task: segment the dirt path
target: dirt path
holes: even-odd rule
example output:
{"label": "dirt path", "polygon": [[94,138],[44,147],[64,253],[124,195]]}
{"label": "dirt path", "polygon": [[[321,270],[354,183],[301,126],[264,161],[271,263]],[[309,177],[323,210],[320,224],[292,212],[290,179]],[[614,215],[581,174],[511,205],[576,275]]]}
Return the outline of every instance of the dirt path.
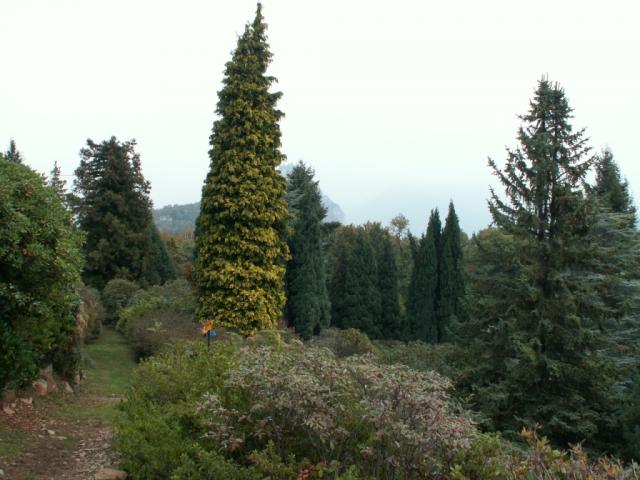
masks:
{"label": "dirt path", "polygon": [[64,393],[64,388],[42,399],[33,398],[32,405],[20,400],[15,403],[15,413],[10,415],[0,412],[0,468],[4,473],[0,479],[23,480],[39,479],[92,480],[96,472],[104,467],[117,467],[119,460],[111,448],[111,425],[118,412],[117,407],[129,383],[134,362],[122,337],[111,330],[105,330],[100,339],[86,347],[86,378],[74,394]]}

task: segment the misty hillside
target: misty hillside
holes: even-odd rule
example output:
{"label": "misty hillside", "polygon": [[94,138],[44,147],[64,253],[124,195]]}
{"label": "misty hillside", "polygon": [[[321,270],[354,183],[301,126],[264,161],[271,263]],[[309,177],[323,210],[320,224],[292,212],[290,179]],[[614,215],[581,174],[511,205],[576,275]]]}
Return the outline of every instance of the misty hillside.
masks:
{"label": "misty hillside", "polygon": [[[182,231],[187,228],[194,228],[196,219],[199,213],[200,207],[200,202],[180,205],[176,204],[172,205],[168,205],[158,209],[153,209],[153,217],[156,224],[159,229],[175,233]],[[326,222],[343,222],[345,217],[344,213],[339,205],[323,194],[322,199],[323,204],[327,211]]]}

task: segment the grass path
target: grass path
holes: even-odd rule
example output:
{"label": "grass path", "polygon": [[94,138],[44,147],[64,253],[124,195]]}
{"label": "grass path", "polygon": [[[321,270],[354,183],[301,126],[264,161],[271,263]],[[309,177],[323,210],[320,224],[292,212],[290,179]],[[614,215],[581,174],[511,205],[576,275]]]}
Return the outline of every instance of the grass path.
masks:
{"label": "grass path", "polygon": [[15,415],[10,416],[0,413],[0,468],[5,474],[0,480],[7,478],[18,480],[54,479],[73,480],[90,480],[100,467],[116,465],[117,461],[110,447],[112,421],[118,413],[117,405],[122,398],[129,384],[135,363],[123,338],[113,330],[105,329],[99,339],[85,347],[85,378],[74,394],[66,394],[63,389],[42,399],[33,398],[33,408],[18,401]]}

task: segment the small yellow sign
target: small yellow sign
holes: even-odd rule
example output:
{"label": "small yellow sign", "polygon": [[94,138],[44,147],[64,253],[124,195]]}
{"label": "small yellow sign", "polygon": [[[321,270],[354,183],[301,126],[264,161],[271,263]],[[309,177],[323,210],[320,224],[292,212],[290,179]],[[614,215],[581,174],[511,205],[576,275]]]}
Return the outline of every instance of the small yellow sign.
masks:
{"label": "small yellow sign", "polygon": [[212,320],[207,320],[202,327],[201,332],[204,335],[211,331],[213,328],[213,324]]}

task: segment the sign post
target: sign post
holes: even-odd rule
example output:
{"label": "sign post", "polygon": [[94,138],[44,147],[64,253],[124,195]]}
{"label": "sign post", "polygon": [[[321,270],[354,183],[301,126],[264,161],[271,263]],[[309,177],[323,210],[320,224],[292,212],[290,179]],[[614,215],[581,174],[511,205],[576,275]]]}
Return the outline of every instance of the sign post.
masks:
{"label": "sign post", "polygon": [[201,333],[207,337],[207,343],[208,349],[210,348],[211,336],[215,336],[215,332],[213,329],[213,322],[209,319],[203,326],[201,330]]}

